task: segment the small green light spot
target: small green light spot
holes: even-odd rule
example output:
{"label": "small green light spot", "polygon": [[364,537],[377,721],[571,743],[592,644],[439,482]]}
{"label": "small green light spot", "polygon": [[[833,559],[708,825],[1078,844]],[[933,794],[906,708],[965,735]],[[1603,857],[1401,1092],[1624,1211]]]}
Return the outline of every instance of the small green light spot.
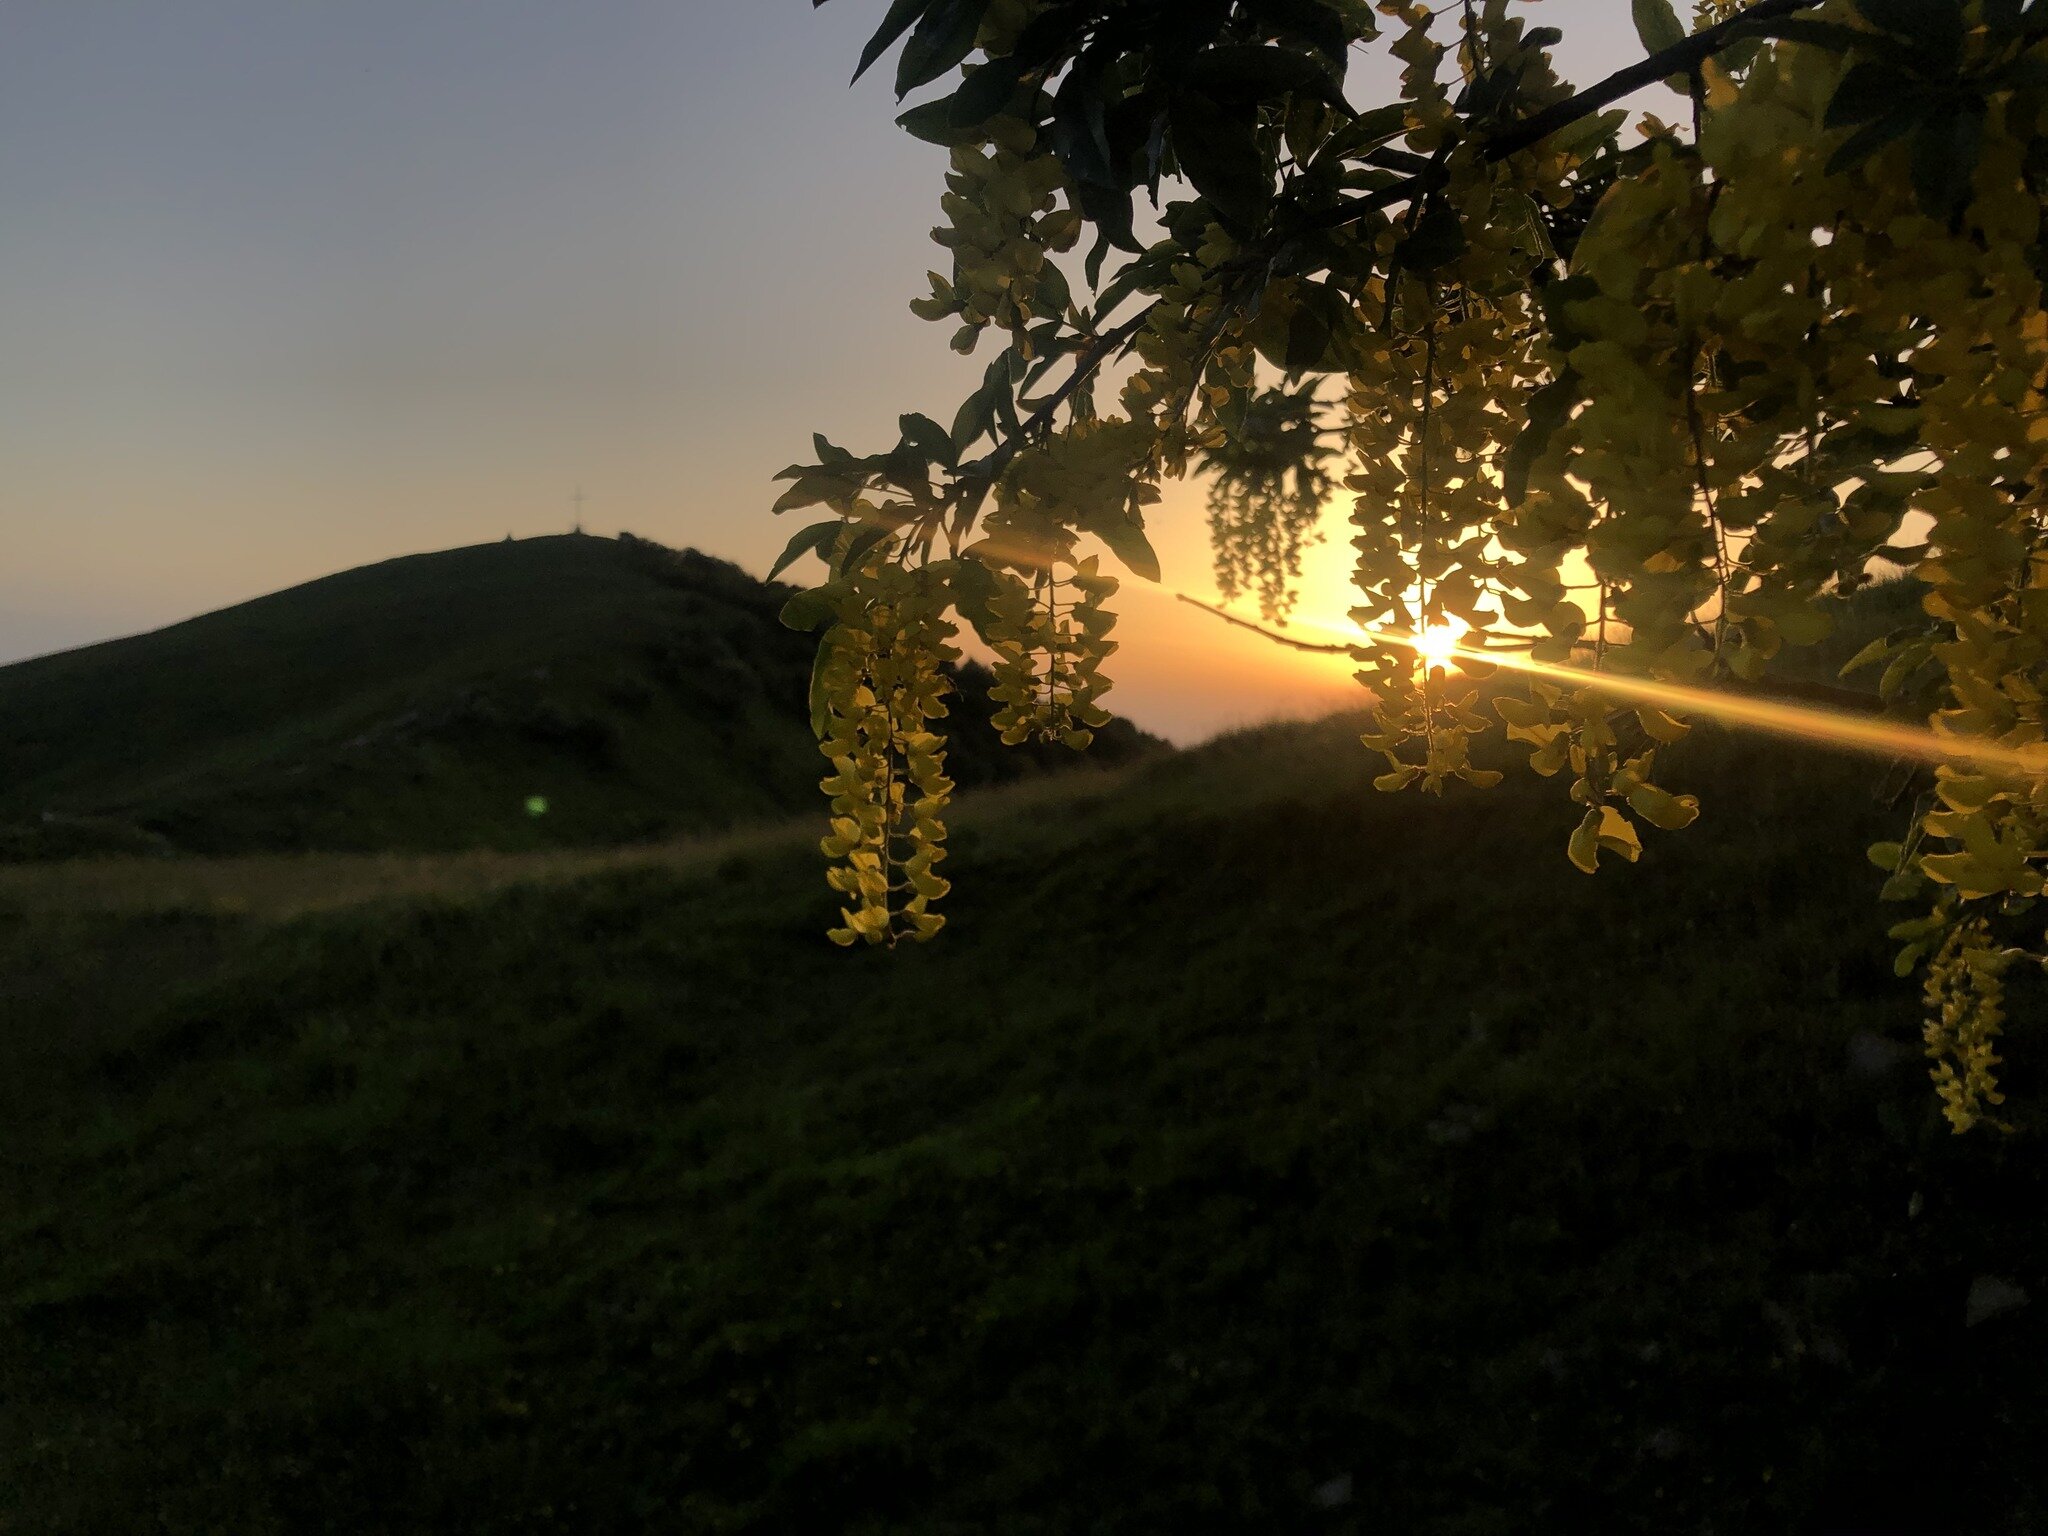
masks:
{"label": "small green light spot", "polygon": [[528,797],[525,802],[525,810],[529,817],[539,817],[545,815],[550,807],[548,801],[545,796],[534,795]]}

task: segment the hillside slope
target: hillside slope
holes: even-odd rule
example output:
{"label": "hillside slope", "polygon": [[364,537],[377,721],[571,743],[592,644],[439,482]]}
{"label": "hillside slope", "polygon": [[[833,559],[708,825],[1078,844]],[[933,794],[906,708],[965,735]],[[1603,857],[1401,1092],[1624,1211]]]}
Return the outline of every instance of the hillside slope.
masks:
{"label": "hillside slope", "polygon": [[[790,588],[759,582],[729,563],[640,541],[568,535],[451,550],[364,566],[154,632],[0,668],[0,859],[121,848],[182,850],[518,848],[647,838],[811,807],[820,767],[804,713],[812,640],[782,628],[775,617]],[[1053,760],[1047,752],[1004,753],[977,723],[971,698],[953,768],[964,785],[1012,776]],[[1127,726],[1107,734],[1104,762],[1115,763],[1148,744]]]}
{"label": "hillside slope", "polygon": [[899,954],[834,951],[817,855],[801,837],[677,870],[256,926],[208,917],[0,919],[0,1381],[0,1529],[46,1532],[1403,1532],[2029,1532],[2048,1528],[2048,1242],[2040,1040],[2014,1025],[2010,1137],[1947,1135],[1914,1047],[1918,999],[1892,974],[1862,842],[1890,826],[1875,766],[1699,731],[1669,755],[1667,781],[1703,794],[1701,824],[1590,880],[1562,858],[1573,811],[1552,781],[1431,800],[1375,796],[1353,722],[1246,734],[1115,776],[1080,777],[962,818],[947,933]]}

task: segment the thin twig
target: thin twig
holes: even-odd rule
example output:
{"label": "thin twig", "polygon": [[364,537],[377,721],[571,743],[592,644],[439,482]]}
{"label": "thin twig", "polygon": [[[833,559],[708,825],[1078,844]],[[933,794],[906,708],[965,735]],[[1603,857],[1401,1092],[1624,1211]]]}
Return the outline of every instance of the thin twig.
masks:
{"label": "thin twig", "polygon": [[1498,162],[1643,88],[1669,77],[1686,74],[1744,37],[1751,28],[1817,7],[1821,0],[1761,0],[1741,13],[1692,34],[1680,42],[1618,72],[1595,85],[1522,121],[1488,141],[1482,153],[1485,159]]}
{"label": "thin twig", "polygon": [[1273,642],[1296,650],[1318,654],[1349,655],[1353,649],[1352,645],[1315,643],[1282,634],[1184,593],[1176,593],[1176,599],[1206,612],[1234,626],[1249,630]]}
{"label": "thin twig", "polygon": [[1058,410],[1101,365],[1142,330],[1157,300],[1110,331],[1099,336],[1081,355],[1072,374],[1025,419],[1018,431],[1002,443],[978,464],[991,481],[997,477],[1030,437],[1051,424]]}
{"label": "thin twig", "polygon": [[[1861,717],[1882,713],[1884,704],[1877,694],[1822,683],[1785,678],[1773,678],[1751,681],[1723,677],[1715,687],[1701,691],[1802,702]],[[1284,647],[1311,653],[1346,656],[1375,638],[1362,634],[1358,645],[1317,643],[1290,637],[1184,593],[1175,593],[1175,599]],[[1528,649],[1527,644],[1473,645],[1461,639],[1459,650],[1480,660],[1488,649],[1502,653]],[[1597,685],[1601,678],[1589,668],[1585,672],[1587,683]],[[1513,668],[1515,662],[1499,663]]]}
{"label": "thin twig", "polygon": [[[1488,163],[1506,159],[1645,87],[1675,75],[1687,74],[1726,48],[1744,39],[1747,30],[1816,7],[1821,0],[1761,0],[1742,13],[1688,36],[1685,40],[1620,71],[1571,97],[1542,110],[1489,137],[1481,147],[1481,158]],[[1336,227],[1442,184],[1443,171],[1422,168],[1402,182],[1339,205],[1312,223],[1319,228]]]}

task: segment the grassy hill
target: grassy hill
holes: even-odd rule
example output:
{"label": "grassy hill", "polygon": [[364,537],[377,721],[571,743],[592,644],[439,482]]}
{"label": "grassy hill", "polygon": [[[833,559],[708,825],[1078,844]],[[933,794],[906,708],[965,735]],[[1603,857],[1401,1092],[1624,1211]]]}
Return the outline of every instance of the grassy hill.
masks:
{"label": "grassy hill", "polygon": [[17,883],[0,931],[0,1530],[31,1532],[1914,1532],[2048,1529],[2048,1234],[2037,990],[2013,1005],[2013,1137],[1948,1135],[1915,1055],[1916,997],[1893,976],[1862,842],[1891,826],[1875,766],[1701,730],[1671,756],[1669,781],[1703,793],[1702,823],[1593,880],[1563,862],[1572,809],[1549,781],[1433,801],[1375,796],[1350,722],[1246,734],[1126,771],[987,793],[962,813],[951,926],[938,944],[892,955],[834,951],[811,827],[594,879],[295,917],[56,912]]}
{"label": "grassy hill", "polygon": [[[352,570],[150,633],[0,668],[0,859],[123,850],[532,848],[653,838],[811,807],[820,767],[804,712],[812,642],[776,622],[790,588],[760,582],[726,562],[637,540],[568,535],[416,555]],[[954,774],[968,786],[1046,767],[1052,752],[1007,753],[994,741],[971,689]],[[1126,725],[1105,738],[1110,764],[1156,744]],[[527,813],[531,796],[547,800],[545,815]]]}

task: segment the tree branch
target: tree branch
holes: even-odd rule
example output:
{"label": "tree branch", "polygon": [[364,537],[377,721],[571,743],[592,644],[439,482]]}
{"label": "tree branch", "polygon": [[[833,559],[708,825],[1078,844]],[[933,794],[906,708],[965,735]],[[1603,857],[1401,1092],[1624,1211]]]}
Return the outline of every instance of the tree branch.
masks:
{"label": "tree branch", "polygon": [[[1716,690],[1730,695],[1773,699],[1810,704],[1836,712],[1864,716],[1882,713],[1884,704],[1877,694],[1823,683],[1787,678],[1773,678],[1749,682],[1726,678]],[[1307,642],[1278,632],[1183,593],[1175,593],[1176,598],[1234,626],[1246,629],[1268,640],[1299,651],[1319,654],[1348,655],[1355,649],[1354,645]],[[1599,685],[1604,675],[1587,668],[1585,676],[1588,683]],[[1607,674],[1622,682],[1627,678]],[[1483,654],[1483,647],[1469,648]]]}
{"label": "tree branch", "polygon": [[[1645,58],[1565,100],[1521,120],[1485,141],[1481,151],[1484,161],[1497,162],[1530,147],[1647,86],[1674,75],[1695,71],[1704,61],[1745,38],[1747,30],[1816,7],[1821,0],[1759,0],[1747,10],[1687,37],[1684,41]],[[1315,221],[1316,228],[1336,227],[1440,185],[1444,173],[1433,167],[1418,169],[1404,181],[1345,203]],[[1376,151],[1365,159],[1389,169],[1409,168],[1403,163],[1420,158],[1401,152]]]}
{"label": "tree branch", "polygon": [[1760,0],[1743,12],[1688,36],[1684,41],[1652,55],[1565,100],[1527,118],[1487,142],[1482,153],[1488,161],[1499,161],[1528,147],[1644,87],[1673,75],[1689,73],[1730,45],[1741,40],[1747,29],[1816,7],[1821,0]]}
{"label": "tree branch", "polygon": [[955,482],[966,486],[953,514],[948,534],[955,552],[992,486],[1032,435],[1050,427],[1058,411],[1113,353],[1125,345],[1140,331],[1159,302],[1155,299],[1120,325],[1097,337],[1081,354],[1068,378],[1006,438],[972,466],[977,472],[973,478]]}
{"label": "tree branch", "polygon": [[1177,600],[1195,607],[1234,626],[1249,630],[1275,643],[1301,651],[1322,654],[1349,654],[1354,647],[1347,644],[1324,644],[1305,641],[1279,633],[1254,622],[1229,613],[1220,608],[1183,593],[1175,593]]}
{"label": "tree branch", "polygon": [[1024,420],[1019,429],[978,463],[991,482],[998,477],[1033,434],[1050,426],[1058,410],[1107,359],[1138,334],[1157,305],[1157,300],[1098,338],[1078,357],[1072,374]]}
{"label": "tree branch", "polygon": [[[1821,0],[1760,0],[1748,9],[1612,75],[1572,97],[1524,119],[1487,141],[1482,152],[1488,162],[1507,158],[1651,83],[1697,69],[1703,61],[1743,38],[1746,30],[1817,6]],[[1155,300],[1095,341],[1080,354],[1070,375],[1013,433],[976,464],[979,483],[970,507],[962,506],[955,528],[970,520],[982,497],[1031,437],[1051,426],[1059,410],[1099,367],[1140,332],[1159,301]],[[1312,228],[1333,228],[1431,189],[1442,180],[1442,170],[1431,165],[1390,186],[1344,203],[1309,222]],[[1382,148],[1364,158],[1388,168],[1405,167],[1421,158],[1402,151]],[[1276,636],[1268,636],[1305,650],[1320,648]],[[1220,613],[1233,624],[1247,622]]]}

